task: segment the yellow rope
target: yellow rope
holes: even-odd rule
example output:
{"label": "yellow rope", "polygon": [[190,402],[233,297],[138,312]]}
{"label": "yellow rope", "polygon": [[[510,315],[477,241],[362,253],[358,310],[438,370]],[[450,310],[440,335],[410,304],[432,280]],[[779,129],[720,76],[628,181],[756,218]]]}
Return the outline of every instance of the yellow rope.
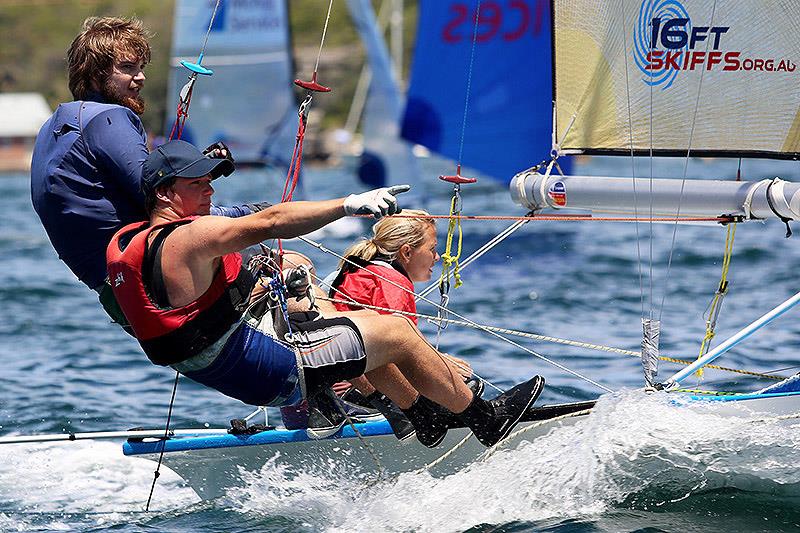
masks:
{"label": "yellow rope", "polygon": [[[727,278],[729,270],[731,259],[736,227],[736,223],[731,223],[727,228],[725,250],[723,258],[721,278],[718,288],[709,306],[708,317],[706,321],[706,331],[699,352],[698,359],[704,356],[710,347],[710,343],[715,335],[716,318],[719,312],[722,300],[728,291],[728,282]],[[698,378],[703,378],[703,369],[701,368],[695,373]]]}
{"label": "yellow rope", "polygon": [[[461,287],[462,283],[459,266],[459,261],[462,251],[462,246],[463,234],[461,224],[461,217],[458,216],[457,205],[458,198],[455,193],[451,201],[450,214],[445,251],[441,256],[442,262],[442,270],[439,281],[441,287],[449,280],[451,268],[452,267],[455,288]],[[457,251],[455,255],[452,254],[453,237],[457,229],[458,234]]]}

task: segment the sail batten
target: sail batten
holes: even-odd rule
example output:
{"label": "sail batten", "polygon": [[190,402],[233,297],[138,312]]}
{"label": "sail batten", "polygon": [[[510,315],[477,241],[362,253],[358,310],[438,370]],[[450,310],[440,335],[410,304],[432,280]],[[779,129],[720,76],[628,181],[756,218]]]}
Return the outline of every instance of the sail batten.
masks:
{"label": "sail batten", "polygon": [[707,2],[703,0],[640,0],[636,2],[617,0],[555,0],[553,25],[556,147],[563,153],[578,152],[595,154],[626,155],[634,154],[762,157],[800,160],[800,97],[799,82],[800,42],[795,36],[800,23],[800,2],[783,0]]}

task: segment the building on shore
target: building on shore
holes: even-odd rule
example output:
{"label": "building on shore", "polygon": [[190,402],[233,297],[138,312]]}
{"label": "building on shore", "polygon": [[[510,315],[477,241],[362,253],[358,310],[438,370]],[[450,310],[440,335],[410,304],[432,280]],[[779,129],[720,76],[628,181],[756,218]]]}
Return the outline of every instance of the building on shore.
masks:
{"label": "building on shore", "polygon": [[38,93],[0,93],[0,140],[0,172],[23,171],[29,171],[33,146],[37,134],[43,123],[48,119],[52,112],[44,97]]}

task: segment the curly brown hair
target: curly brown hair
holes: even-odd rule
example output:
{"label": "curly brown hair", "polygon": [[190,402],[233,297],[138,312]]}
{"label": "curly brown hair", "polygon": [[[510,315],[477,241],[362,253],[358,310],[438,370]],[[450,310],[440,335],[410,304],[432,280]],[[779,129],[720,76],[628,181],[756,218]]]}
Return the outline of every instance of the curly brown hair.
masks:
{"label": "curly brown hair", "polygon": [[140,20],[115,17],[89,17],[84,21],[82,30],[73,41],[67,53],[69,78],[69,88],[75,100],[84,100],[90,92],[101,87],[111,75],[114,62],[119,55],[132,55],[146,63],[151,59],[151,50],[148,40],[151,36],[144,28]]}

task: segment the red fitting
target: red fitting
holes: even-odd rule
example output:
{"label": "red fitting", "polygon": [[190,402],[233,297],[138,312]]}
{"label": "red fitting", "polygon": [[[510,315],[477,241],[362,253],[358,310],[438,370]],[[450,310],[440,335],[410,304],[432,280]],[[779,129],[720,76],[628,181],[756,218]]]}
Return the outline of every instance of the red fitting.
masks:
{"label": "red fitting", "polygon": [[439,177],[440,180],[455,184],[460,184],[473,183],[477,182],[477,178],[468,178],[464,177],[459,174],[447,176],[441,174]]}
{"label": "red fitting", "polygon": [[311,81],[304,81],[299,79],[295,79],[294,83],[300,87],[310,91],[319,92],[329,92],[332,90],[330,88],[322,85],[317,82],[317,73],[314,71]]}

